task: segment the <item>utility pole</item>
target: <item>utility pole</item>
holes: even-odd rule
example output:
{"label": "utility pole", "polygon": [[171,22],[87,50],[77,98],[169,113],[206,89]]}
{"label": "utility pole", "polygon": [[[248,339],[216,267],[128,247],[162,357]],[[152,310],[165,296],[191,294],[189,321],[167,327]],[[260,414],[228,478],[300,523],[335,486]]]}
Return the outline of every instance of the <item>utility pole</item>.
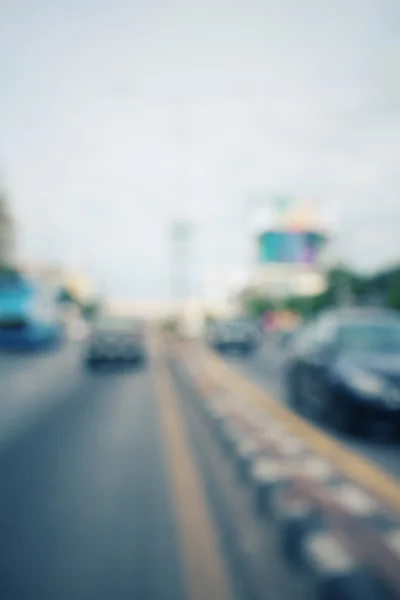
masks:
{"label": "utility pole", "polygon": [[177,220],[171,224],[170,237],[171,289],[171,295],[173,300],[180,300],[184,298],[188,291],[188,272],[190,267],[191,255],[191,241],[192,233],[190,225],[187,221],[181,220]]}
{"label": "utility pole", "polygon": [[190,193],[190,162],[189,141],[190,137],[189,126],[189,112],[187,108],[178,105],[177,109],[175,135],[176,136],[177,180],[176,192],[177,196],[174,206],[174,212],[170,232],[170,263],[171,293],[172,301],[178,303],[186,298],[189,292],[189,275],[192,256],[191,250],[193,233],[191,224],[188,218],[187,210]]}

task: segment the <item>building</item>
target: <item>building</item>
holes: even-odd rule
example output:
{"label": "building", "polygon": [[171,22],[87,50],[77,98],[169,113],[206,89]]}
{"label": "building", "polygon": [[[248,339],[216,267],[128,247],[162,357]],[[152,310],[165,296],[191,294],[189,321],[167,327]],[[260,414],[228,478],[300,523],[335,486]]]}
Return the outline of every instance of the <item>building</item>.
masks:
{"label": "building", "polygon": [[5,193],[0,190],[0,264],[5,265],[9,265],[13,263],[15,259],[15,223],[9,207]]}

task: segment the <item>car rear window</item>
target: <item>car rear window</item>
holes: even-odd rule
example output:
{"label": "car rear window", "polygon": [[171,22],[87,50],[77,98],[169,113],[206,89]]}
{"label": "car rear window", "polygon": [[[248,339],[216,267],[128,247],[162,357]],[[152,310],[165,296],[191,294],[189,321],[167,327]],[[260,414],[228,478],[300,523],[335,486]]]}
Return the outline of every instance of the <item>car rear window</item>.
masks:
{"label": "car rear window", "polygon": [[121,330],[130,329],[134,328],[135,324],[134,320],[128,318],[118,317],[103,317],[97,320],[95,327],[103,331],[112,330]]}
{"label": "car rear window", "polygon": [[361,322],[359,323],[352,323],[346,324],[339,328],[339,340],[342,347],[348,350],[358,352],[381,353],[396,353],[400,354],[400,325],[396,322],[383,322],[381,323]]}

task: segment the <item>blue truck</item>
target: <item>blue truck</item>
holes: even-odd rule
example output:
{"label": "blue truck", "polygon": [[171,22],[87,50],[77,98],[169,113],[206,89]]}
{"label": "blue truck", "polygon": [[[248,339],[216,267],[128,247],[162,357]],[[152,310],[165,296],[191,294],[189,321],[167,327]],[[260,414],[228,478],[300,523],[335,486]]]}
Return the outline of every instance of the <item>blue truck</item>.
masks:
{"label": "blue truck", "polygon": [[17,273],[0,274],[0,349],[34,349],[56,347],[61,343],[63,336],[63,324],[59,298],[59,290],[57,286],[36,278]]}

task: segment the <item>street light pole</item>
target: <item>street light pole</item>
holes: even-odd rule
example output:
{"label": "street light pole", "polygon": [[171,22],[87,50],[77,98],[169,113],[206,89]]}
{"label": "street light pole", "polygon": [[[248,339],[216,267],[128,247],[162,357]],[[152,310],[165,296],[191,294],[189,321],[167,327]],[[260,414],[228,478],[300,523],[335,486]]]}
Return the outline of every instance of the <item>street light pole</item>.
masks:
{"label": "street light pole", "polygon": [[176,142],[178,171],[177,176],[177,198],[174,204],[174,213],[170,231],[170,246],[171,292],[172,300],[178,302],[184,300],[188,293],[189,283],[189,271],[191,256],[192,237],[193,233],[188,218],[187,212],[188,200],[190,193],[190,162],[189,141],[190,137],[189,126],[189,111],[187,107],[178,106],[178,115],[176,121]]}

